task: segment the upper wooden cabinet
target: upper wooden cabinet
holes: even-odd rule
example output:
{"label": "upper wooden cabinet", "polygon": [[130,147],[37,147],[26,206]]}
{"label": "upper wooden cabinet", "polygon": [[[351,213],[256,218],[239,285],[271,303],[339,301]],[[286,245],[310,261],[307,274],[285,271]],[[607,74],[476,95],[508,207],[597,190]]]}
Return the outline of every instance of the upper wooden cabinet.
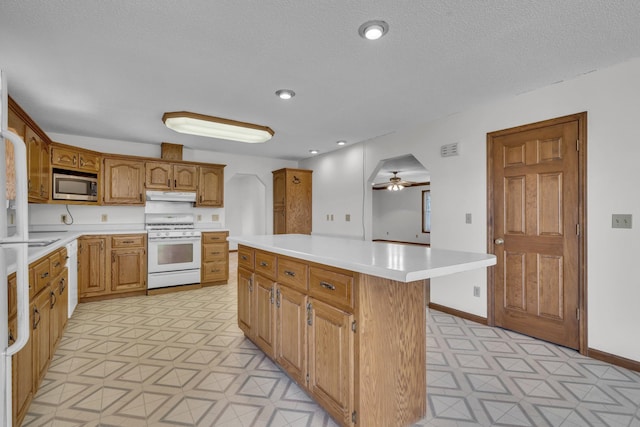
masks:
{"label": "upper wooden cabinet", "polygon": [[24,140],[27,146],[28,190],[28,196],[29,202],[40,203],[45,203],[49,200],[50,192],[50,140],[46,135],[37,125],[11,97],[9,97],[8,125]]}
{"label": "upper wooden cabinet", "polygon": [[145,205],[144,188],[144,164],[139,161],[131,160],[120,158],[110,158],[108,157],[104,159],[104,172],[103,177],[104,193],[104,204],[121,205]]}
{"label": "upper wooden cabinet", "polygon": [[99,154],[84,150],[78,149],[74,147],[53,144],[52,147],[51,163],[53,167],[58,167],[66,169],[97,173],[100,169],[101,158]]}
{"label": "upper wooden cabinet", "polygon": [[205,165],[199,167],[199,176],[197,196],[196,206],[223,207],[224,195],[224,165],[219,165],[203,166]]}
{"label": "upper wooden cabinet", "polygon": [[292,169],[285,168],[279,170],[273,171],[273,203],[274,213],[273,234],[311,234],[312,224],[312,170]]}
{"label": "upper wooden cabinet", "polygon": [[145,187],[148,189],[186,191],[196,191],[198,175],[197,166],[190,164],[183,164],[160,162],[151,162],[149,161],[145,163]]}

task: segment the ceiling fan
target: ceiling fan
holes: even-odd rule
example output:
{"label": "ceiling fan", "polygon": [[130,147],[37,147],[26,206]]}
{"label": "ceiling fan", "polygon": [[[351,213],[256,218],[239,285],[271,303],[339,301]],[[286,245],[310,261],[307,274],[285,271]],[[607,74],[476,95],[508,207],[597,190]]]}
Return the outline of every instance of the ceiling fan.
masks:
{"label": "ceiling fan", "polygon": [[381,183],[377,184],[374,184],[373,189],[381,189],[385,188],[391,191],[399,191],[406,187],[410,186],[414,184],[413,182],[403,180],[397,176],[398,171],[394,171],[392,176],[388,182]]}

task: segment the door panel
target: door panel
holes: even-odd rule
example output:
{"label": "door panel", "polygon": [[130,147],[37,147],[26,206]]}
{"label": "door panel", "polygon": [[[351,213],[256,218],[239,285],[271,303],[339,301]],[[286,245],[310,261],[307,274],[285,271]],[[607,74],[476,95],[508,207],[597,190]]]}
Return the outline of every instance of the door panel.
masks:
{"label": "door panel", "polygon": [[502,239],[504,243],[490,244],[498,260],[493,276],[493,318],[495,325],[573,348],[580,347],[579,311],[580,303],[580,241],[579,226],[580,216],[580,160],[577,142],[579,138],[579,120],[557,120],[489,134],[490,178],[490,216],[494,216],[491,240]]}

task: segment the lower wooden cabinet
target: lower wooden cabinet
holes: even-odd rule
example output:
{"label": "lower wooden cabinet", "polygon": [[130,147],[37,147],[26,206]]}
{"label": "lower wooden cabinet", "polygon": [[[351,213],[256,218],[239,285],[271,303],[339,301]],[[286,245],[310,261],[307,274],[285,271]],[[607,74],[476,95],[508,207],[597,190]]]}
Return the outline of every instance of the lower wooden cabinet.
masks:
{"label": "lower wooden cabinet", "polygon": [[240,267],[238,270],[237,281],[238,315],[238,326],[248,337],[253,335],[252,327],[253,321],[252,322],[254,306],[253,289],[253,273],[250,271]]}
{"label": "lower wooden cabinet", "polygon": [[52,337],[51,336],[51,310],[52,302],[50,286],[46,286],[35,298],[33,305],[33,311],[32,315],[33,319],[33,345],[34,381],[33,387],[35,391],[46,373],[50,362]]}
{"label": "lower wooden cabinet", "polygon": [[255,342],[262,350],[266,354],[273,359],[274,355],[275,333],[275,312],[273,308],[275,300],[275,281],[256,274],[254,276],[254,290],[255,298],[254,302],[255,312],[255,328],[253,328]]}
{"label": "lower wooden cabinet", "polygon": [[228,235],[228,231],[217,231],[215,232],[202,232],[201,252],[202,256],[201,275],[201,282],[202,286],[225,284],[229,281],[229,248],[227,240]]}
{"label": "lower wooden cabinet", "polygon": [[306,384],[307,370],[307,333],[308,327],[306,314],[307,296],[300,292],[278,284],[276,290],[276,318],[275,322],[276,334],[276,344],[275,359],[291,377],[301,384]]}
{"label": "lower wooden cabinet", "polygon": [[[22,349],[12,357],[12,400],[13,420],[14,426],[19,426],[24,418],[34,395],[34,385],[33,374],[34,370],[32,345],[33,341],[33,333],[30,333],[30,339]],[[17,318],[13,317],[9,322],[9,334],[10,342],[16,337],[17,325]],[[33,321],[32,315],[29,321]]]}
{"label": "lower wooden cabinet", "polygon": [[113,235],[84,236],[78,239],[78,289],[80,302],[96,299],[107,298],[117,295],[126,294],[145,294],[147,287],[147,240],[145,234],[119,234]]}

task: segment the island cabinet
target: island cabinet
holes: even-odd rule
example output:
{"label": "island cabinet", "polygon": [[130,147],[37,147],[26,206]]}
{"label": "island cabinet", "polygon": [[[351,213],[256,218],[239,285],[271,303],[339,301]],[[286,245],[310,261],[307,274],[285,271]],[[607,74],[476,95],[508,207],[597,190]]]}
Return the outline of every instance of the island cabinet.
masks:
{"label": "island cabinet", "polygon": [[196,165],[150,161],[145,162],[145,187],[148,189],[172,191],[196,191],[197,187],[198,172]]}
{"label": "island cabinet", "polygon": [[406,283],[380,278],[249,247],[241,244],[238,249],[238,322],[245,335],[280,366],[341,425],[392,426],[408,425],[426,416],[426,293],[424,280]]}

